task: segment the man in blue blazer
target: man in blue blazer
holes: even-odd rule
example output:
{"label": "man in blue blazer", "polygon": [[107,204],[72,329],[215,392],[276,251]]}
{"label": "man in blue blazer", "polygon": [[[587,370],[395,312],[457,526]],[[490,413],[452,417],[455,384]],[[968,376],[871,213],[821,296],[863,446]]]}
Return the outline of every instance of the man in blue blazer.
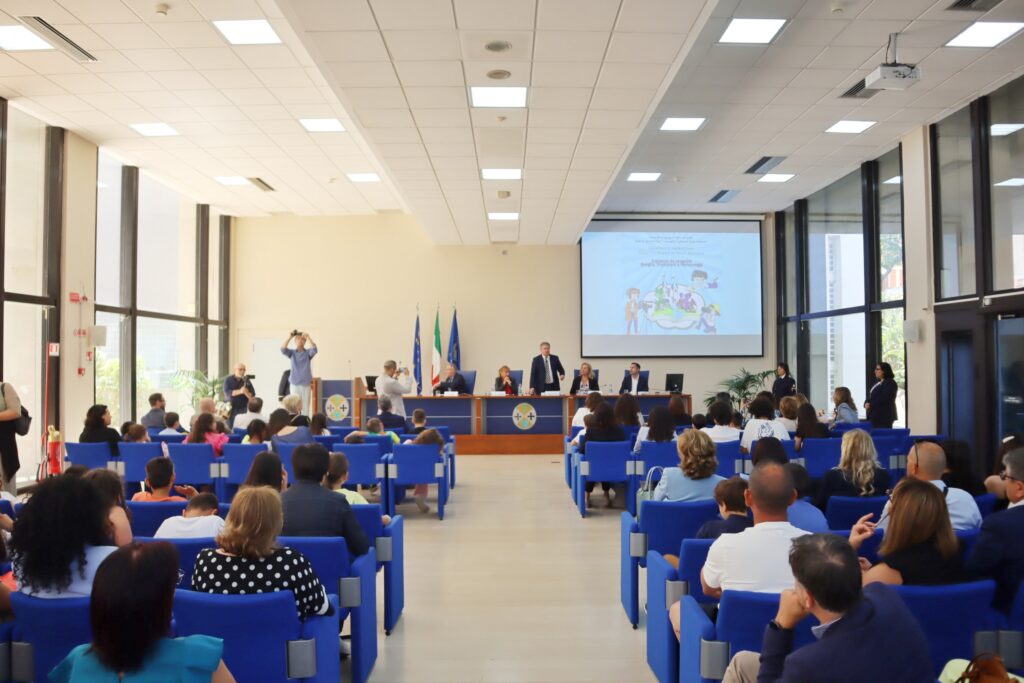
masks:
{"label": "man in blue blazer", "polygon": [[979,537],[966,563],[967,571],[977,578],[990,578],[995,580],[997,585],[993,606],[1009,614],[1015,596],[1024,578],[1024,481],[1024,449],[1016,449],[1003,456],[1004,471],[999,475],[1004,481],[1006,494],[1009,501],[1008,509],[988,516],[982,523]]}
{"label": "man in blue blazer", "polygon": [[[856,553],[845,538],[823,532],[800,537],[793,541],[789,560],[797,586],[781,593],[778,613],[766,628],[761,654],[740,651],[731,661],[722,683],[771,683],[775,682],[800,683],[861,683],[867,681],[884,681],[888,683],[918,683],[935,680],[927,640],[916,620],[896,593],[884,584],[874,583],[862,588],[862,573]],[[820,624],[811,628],[818,641],[793,651],[794,628],[809,615],[814,615]]]}
{"label": "man in blue blazer", "polygon": [[550,344],[543,341],[540,345],[540,354],[532,359],[529,383],[532,395],[540,395],[545,391],[560,391],[560,381],[565,379],[565,371],[558,357],[550,354]]}
{"label": "man in blue blazer", "polygon": [[641,374],[641,367],[639,363],[634,362],[630,364],[629,372],[624,378],[619,390],[619,394],[631,393],[635,394],[649,391],[648,378]]}

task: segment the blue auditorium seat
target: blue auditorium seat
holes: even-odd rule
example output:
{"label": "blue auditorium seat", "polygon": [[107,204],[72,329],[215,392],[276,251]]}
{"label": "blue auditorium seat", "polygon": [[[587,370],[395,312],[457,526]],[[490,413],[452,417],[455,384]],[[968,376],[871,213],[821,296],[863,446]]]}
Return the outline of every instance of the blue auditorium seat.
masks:
{"label": "blue auditorium seat", "polygon": [[386,456],[387,501],[388,515],[394,516],[400,488],[411,485],[420,484],[438,485],[438,518],[444,520],[444,511],[448,496],[448,476],[445,456],[438,451],[437,447],[431,444],[415,445],[394,445],[392,454]]}
{"label": "blue auditorium seat", "polygon": [[990,493],[987,493],[974,497],[980,512],[983,519],[993,513],[997,499],[995,495]]}
{"label": "blue auditorium seat", "polygon": [[825,514],[830,529],[851,529],[864,514],[873,513],[872,521],[877,523],[880,518],[888,497],[884,496],[861,497],[831,496],[827,502]]}
{"label": "blue auditorium seat", "polygon": [[142,536],[134,536],[133,540],[141,543],[168,542],[175,546],[179,555],[179,568],[183,575],[178,588],[191,591],[193,573],[197,556],[201,550],[209,548],[216,548],[217,544],[215,538],[157,538]]}
{"label": "blue auditorium seat", "polygon": [[74,465],[80,465],[92,469],[105,469],[113,459],[108,443],[67,443],[65,446],[67,454],[67,460]]}
{"label": "blue auditorium seat", "polygon": [[216,462],[212,444],[204,443],[202,444],[168,444],[169,457],[174,463],[175,477],[176,483],[196,486],[207,485],[213,485],[216,475],[213,466]]}
{"label": "blue auditorium seat", "polygon": [[627,464],[632,462],[632,452],[629,440],[617,442],[588,442],[585,446],[587,452],[579,454],[574,471],[574,488],[575,502],[581,517],[587,517],[585,487],[587,482],[607,482],[629,484],[631,477]]}
{"label": "blue auditorium seat", "polygon": [[393,517],[385,527],[381,520],[382,509],[379,504],[357,505],[352,506],[360,525],[375,548],[378,570],[383,569],[384,615],[385,634],[390,635],[401,616],[404,606],[404,518],[400,515]]}
{"label": "blue auditorium seat", "polygon": [[744,471],[744,458],[747,457],[740,453],[740,440],[735,441],[716,443],[716,458],[718,462],[716,473],[721,476],[728,478]]}
{"label": "blue auditorium seat", "polygon": [[832,438],[818,439],[807,438],[803,440],[800,455],[811,479],[821,479],[825,473],[839,465],[841,453],[841,440]]}
{"label": "blue auditorium seat", "polygon": [[48,674],[75,646],[91,642],[92,638],[89,603],[89,598],[83,597],[57,599],[35,598],[20,592],[11,592],[10,599],[16,622],[12,631],[11,662],[12,679],[21,682],[49,683]]}
{"label": "blue auditorium seat", "polygon": [[152,537],[165,519],[175,516],[180,516],[186,507],[187,502],[138,502],[128,501],[127,506],[130,518],[133,536]]}
{"label": "blue auditorium seat", "polygon": [[143,482],[146,478],[145,464],[154,458],[163,456],[162,444],[157,442],[144,442],[142,443],[123,443],[119,444],[120,459],[123,464],[123,471],[119,472],[125,482]]}
{"label": "blue auditorium seat", "polygon": [[217,482],[217,494],[223,503],[230,501],[240,485],[244,482],[255,458],[260,452],[269,451],[269,444],[226,444],[223,448],[223,454],[220,459],[222,479]]}

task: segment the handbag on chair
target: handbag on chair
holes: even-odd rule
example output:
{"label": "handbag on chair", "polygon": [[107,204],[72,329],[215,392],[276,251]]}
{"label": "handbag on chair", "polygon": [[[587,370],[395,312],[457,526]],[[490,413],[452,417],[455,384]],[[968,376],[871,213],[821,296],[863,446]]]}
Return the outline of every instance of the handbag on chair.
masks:
{"label": "handbag on chair", "polygon": [[642,507],[642,502],[653,500],[655,484],[653,482],[653,473],[657,470],[663,471],[665,469],[660,466],[653,466],[647,473],[644,482],[638,490],[636,496],[636,501],[637,519],[640,519]]}
{"label": "handbag on chair", "polygon": [[1010,676],[1001,658],[996,654],[989,652],[984,652],[973,658],[955,683],[1007,683],[1018,679]]}

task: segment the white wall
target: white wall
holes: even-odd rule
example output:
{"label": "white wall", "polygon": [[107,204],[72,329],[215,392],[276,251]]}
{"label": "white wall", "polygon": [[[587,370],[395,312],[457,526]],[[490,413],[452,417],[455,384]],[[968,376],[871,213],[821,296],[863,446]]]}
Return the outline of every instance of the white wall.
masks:
{"label": "white wall", "polygon": [[[569,372],[580,363],[580,329],[579,254],[577,246],[524,247],[511,245],[476,247],[433,246],[411,216],[396,215],[339,217],[282,216],[235,219],[232,233],[230,362],[245,361],[257,372],[257,391],[265,397],[272,395],[287,361],[273,351],[293,327],[310,332],[322,351],[313,363],[316,376],[341,380],[353,375],[378,374],[385,359],[411,364],[416,306],[420,306],[424,375],[429,375],[435,309],[440,303],[442,352],[446,355],[453,305],[457,305],[463,368],[478,370],[477,393],[484,392],[501,364],[527,370],[541,340],[549,340]],[[645,369],[651,369],[653,389],[662,387],[665,372],[684,372],[686,392],[698,399],[741,366],[754,371],[775,367],[774,285],[765,286],[766,357],[729,359],[639,359]],[[592,364],[602,372],[602,384],[614,379],[615,389],[630,359],[592,359]],[[774,283],[773,243],[770,237],[764,241],[764,282]]]}

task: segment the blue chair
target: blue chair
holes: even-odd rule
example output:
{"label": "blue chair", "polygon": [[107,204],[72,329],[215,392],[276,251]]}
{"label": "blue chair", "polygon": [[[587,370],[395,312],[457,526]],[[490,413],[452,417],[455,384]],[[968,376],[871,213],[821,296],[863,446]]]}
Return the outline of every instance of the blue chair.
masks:
{"label": "blue chair", "polygon": [[0,514],[5,514],[14,519],[16,516],[15,506],[8,500],[0,500]]}
{"label": "blue chair", "polygon": [[[595,368],[592,368],[592,375],[595,380],[599,381],[599,370]],[[580,372],[579,368],[575,368],[573,372],[573,379],[580,377]]]}
{"label": "blue chair", "polygon": [[230,504],[222,502],[218,504],[218,514],[222,519],[226,519],[230,510]]}
{"label": "blue chair", "polygon": [[152,441],[159,443],[161,442],[170,444],[175,443],[183,443],[187,435],[184,432],[179,434],[169,435],[157,435],[151,437]]}
{"label": "blue chair", "polygon": [[314,436],[315,442],[326,447],[330,451],[336,450],[336,448],[343,440],[334,435],[329,436]]}
{"label": "blue chair", "polygon": [[638,521],[627,512],[622,513],[620,519],[620,601],[632,625],[636,628],[639,622],[639,568],[645,565],[649,552],[655,552],[663,555],[677,552],[683,539],[693,538],[704,523],[719,516],[717,504],[712,500],[690,502],[646,501],[641,504],[641,514]]}
{"label": "blue chair", "polygon": [[452,436],[452,428],[447,425],[427,425],[429,428],[437,430],[438,435],[439,433],[446,443],[451,440]]}
{"label": "blue chair", "polygon": [[269,450],[269,444],[226,444],[223,448],[223,454],[220,460],[220,470],[222,477],[217,481],[218,497],[223,501],[230,501],[239,487],[245,480],[256,456],[261,452]]}
{"label": "blue chair", "polygon": [[289,591],[252,595],[218,595],[179,590],[175,593],[174,614],[177,636],[202,634],[221,638],[224,642],[223,660],[238,681],[300,681],[337,683],[341,676],[337,617],[312,617],[300,622],[296,609],[294,597]]}
{"label": "blue chair", "polygon": [[589,442],[585,444],[585,452],[580,453],[574,473],[574,487],[575,501],[581,517],[586,517],[587,511],[585,490],[587,482],[629,483],[631,478],[626,464],[632,462],[632,452],[629,440],[617,442]]}
{"label": "blue chair", "polygon": [[133,540],[141,543],[168,542],[175,546],[179,555],[179,569],[184,574],[178,588],[191,591],[193,573],[198,554],[204,549],[217,547],[216,540],[212,538],[156,538],[140,536],[134,536]]}
{"label": "blue chair", "polygon": [[385,456],[386,467],[387,497],[388,514],[394,517],[399,490],[409,485],[428,484],[438,486],[438,518],[444,520],[444,511],[448,496],[448,478],[445,456],[438,451],[436,446],[428,444],[418,445],[407,445],[395,445],[391,454]]}
{"label": "blue chair", "polygon": [[987,493],[974,497],[983,519],[993,513],[997,499],[994,494]]}
{"label": "blue chair", "polygon": [[350,444],[340,446],[338,450],[346,455],[349,465],[348,487],[378,485],[380,488],[383,507],[387,509],[387,488],[385,484],[385,466],[378,444],[363,443],[365,444]]}
{"label": "blue chair", "polygon": [[509,376],[514,379],[518,387],[522,388],[524,370],[510,370]]}
{"label": "blue chair", "polygon": [[740,440],[727,442],[716,443],[716,458],[718,462],[716,473],[721,476],[728,478],[744,471],[744,456],[740,451]]}
{"label": "blue chair", "polygon": [[393,517],[388,525],[384,526],[381,519],[382,507],[378,504],[352,505],[360,525],[374,545],[379,572],[383,568],[384,616],[385,635],[391,635],[404,609],[404,518],[400,515]]}
{"label": "blue chair", "polygon": [[810,477],[814,479],[821,479],[825,473],[839,465],[841,454],[841,440],[828,438],[822,439],[815,439],[809,438],[803,440],[800,455],[802,459]]}
{"label": "blue chair", "polygon": [[474,394],[477,375],[477,370],[462,370],[461,373],[462,374],[466,384],[468,392],[470,395]]}
{"label": "blue chair", "polygon": [[11,592],[10,599],[16,621],[11,636],[11,679],[21,682],[49,683],[48,674],[75,646],[92,642],[89,598],[83,597],[56,599],[35,598],[20,592]]}
{"label": "blue chair", "polygon": [[292,466],[291,457],[293,451],[300,444],[284,443],[280,443],[270,449],[277,452],[288,475],[288,482],[295,482],[294,470]]}
{"label": "blue chair", "polygon": [[114,459],[107,443],[67,443],[65,446],[67,454],[67,460],[74,465],[78,465],[93,469],[105,469]]}
{"label": "blue chair", "polygon": [[917,620],[923,631],[929,644],[936,677],[950,659],[958,658],[971,659],[974,655],[974,634],[993,628],[996,618],[990,606],[995,592],[995,582],[988,580],[970,583],[938,586],[893,586]]}
{"label": "blue chair", "polygon": [[862,497],[832,496],[827,500],[825,515],[830,529],[850,529],[864,514],[873,513],[872,521],[878,522],[881,517],[882,511],[889,497],[884,496]]}
{"label": "blue chair", "polygon": [[119,445],[120,460],[121,460],[119,471],[125,482],[143,482],[146,478],[145,466],[151,459],[163,456],[162,444],[157,442],[150,442],[146,443],[123,443]]}
{"label": "blue chair", "polygon": [[377,658],[376,619],[376,551],[372,548],[364,555],[350,562],[345,539],[338,537],[278,537],[279,544],[302,553],[310,563],[327,592],[338,596],[340,608],[336,617],[341,623],[351,615],[352,655],[352,679],[358,683],[363,683],[367,680]]}
{"label": "blue chair", "polygon": [[357,430],[355,427],[335,426],[328,426],[328,430],[333,435],[343,441],[348,435]]}
{"label": "blue chair", "polygon": [[[632,480],[627,487],[627,510],[636,515],[636,492],[645,481],[648,474],[652,468],[659,467],[664,468],[677,467],[680,462],[676,441],[672,440],[667,442],[657,442],[645,441],[640,444],[640,454],[634,454],[633,475]],[[661,473],[656,471],[651,476],[652,482],[660,481]]]}
{"label": "blue chair", "polygon": [[133,536],[153,537],[161,524],[168,518],[181,515],[188,503],[179,501],[165,502],[138,502],[128,501],[127,506],[130,517]]}
{"label": "blue chair", "polygon": [[855,423],[838,423],[832,426],[831,432],[833,437],[837,437],[842,436],[846,432],[855,429],[861,429],[869,433],[873,432],[873,425],[869,422],[859,422]]}
{"label": "blue chair", "polygon": [[[640,377],[648,381],[649,386],[649,380],[650,370],[641,370],[639,374]],[[630,372],[628,368],[624,370],[624,379],[630,376]],[[596,372],[595,375],[596,378]]]}
{"label": "blue chair", "polygon": [[194,485],[212,485],[219,474],[219,466],[216,462],[212,445],[206,443],[202,444],[168,444],[169,455],[174,464],[176,482]]}
{"label": "blue chair", "polygon": [[395,445],[389,435],[380,435],[370,434],[365,437],[364,442],[368,444],[377,444],[382,455],[386,455],[392,453],[393,446]]}
{"label": "blue chair", "polygon": [[955,530],[955,534],[963,546],[963,555],[965,558],[969,556],[980,536],[980,528],[975,529],[965,530]]}
{"label": "blue chair", "polygon": [[241,444],[246,434],[232,433],[228,435],[228,443],[233,444]]}

